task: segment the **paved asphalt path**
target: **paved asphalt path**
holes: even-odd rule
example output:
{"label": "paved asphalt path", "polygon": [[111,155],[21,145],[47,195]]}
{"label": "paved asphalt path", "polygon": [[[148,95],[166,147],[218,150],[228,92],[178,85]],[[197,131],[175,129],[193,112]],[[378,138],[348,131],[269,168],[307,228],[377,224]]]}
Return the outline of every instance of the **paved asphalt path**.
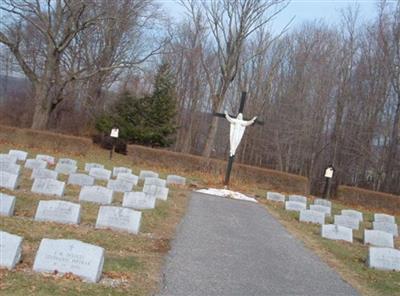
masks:
{"label": "paved asphalt path", "polygon": [[358,295],[356,291],[300,242],[293,237],[260,205],[249,202],[228,199],[200,193],[192,193],[187,213],[179,226],[177,234],[167,258],[163,273],[163,281],[159,296],[186,296],[199,295],[203,296],[220,295],[228,296],[277,295],[305,295],[310,296],[319,295],[323,296],[332,295]]}

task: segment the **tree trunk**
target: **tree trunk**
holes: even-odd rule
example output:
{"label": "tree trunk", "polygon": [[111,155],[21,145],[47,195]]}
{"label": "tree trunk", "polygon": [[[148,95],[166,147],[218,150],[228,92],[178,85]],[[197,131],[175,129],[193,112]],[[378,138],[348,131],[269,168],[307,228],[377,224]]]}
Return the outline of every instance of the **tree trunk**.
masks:
{"label": "tree trunk", "polygon": [[209,131],[207,135],[205,146],[202,155],[205,157],[209,158],[211,154],[213,148],[214,142],[218,128],[218,117],[213,116],[212,119]]}

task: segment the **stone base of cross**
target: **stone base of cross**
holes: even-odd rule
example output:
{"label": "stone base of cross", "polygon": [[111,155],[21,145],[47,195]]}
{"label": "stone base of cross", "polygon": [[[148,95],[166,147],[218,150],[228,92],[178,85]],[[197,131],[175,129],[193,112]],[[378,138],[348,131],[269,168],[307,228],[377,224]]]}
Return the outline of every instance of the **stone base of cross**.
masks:
{"label": "stone base of cross", "polygon": [[256,123],[262,125],[263,121],[260,120],[255,117],[249,120],[243,118],[243,112],[245,104],[246,98],[246,92],[242,92],[241,100],[239,109],[237,117],[230,115],[226,113],[214,113],[214,116],[226,118],[230,124],[230,154],[227,167],[224,183],[225,186],[228,186],[231,172],[233,165],[236,150],[243,136],[245,130],[247,126],[250,126]]}

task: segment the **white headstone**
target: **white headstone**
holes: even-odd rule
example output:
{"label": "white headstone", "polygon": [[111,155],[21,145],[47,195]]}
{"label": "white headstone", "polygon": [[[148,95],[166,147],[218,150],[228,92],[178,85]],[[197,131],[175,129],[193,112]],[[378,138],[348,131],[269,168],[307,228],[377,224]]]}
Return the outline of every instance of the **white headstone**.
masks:
{"label": "white headstone", "polygon": [[158,178],[159,177],[158,173],[152,172],[154,171],[145,170],[141,170],[139,175],[139,179],[142,180],[143,180],[148,177]]}
{"label": "white headstone", "polygon": [[43,194],[48,195],[52,195],[63,196],[65,187],[65,183],[57,180],[51,179],[35,179],[32,186],[31,191],[35,193]]}
{"label": "white headstone", "polygon": [[331,216],[331,208],[326,206],[314,204],[315,205],[310,205],[310,210],[311,210],[323,213],[327,216]]}
{"label": "white headstone", "polygon": [[391,248],[370,247],[369,250],[368,263],[369,267],[374,268],[381,270],[400,271],[400,250],[398,250]]}
{"label": "white headstone", "polygon": [[113,199],[113,191],[109,189],[102,186],[83,186],[80,192],[79,199],[81,201],[85,201],[97,203],[102,204],[111,204]]}
{"label": "white headstone", "polygon": [[50,165],[54,165],[55,163],[55,158],[53,156],[40,154],[36,155],[36,157],[37,160],[42,160],[47,162]]}
{"label": "white headstone", "polygon": [[144,181],[144,185],[153,185],[161,187],[165,187],[166,185],[166,180],[160,179],[161,178],[146,177]]}
{"label": "white headstone", "polygon": [[359,229],[359,222],[360,222],[358,218],[355,218],[351,216],[339,215],[334,215],[334,224],[357,230]]}
{"label": "white headstone", "polygon": [[306,204],[302,202],[292,201],[286,201],[285,204],[285,210],[292,211],[296,211],[300,212],[301,210],[305,210],[306,208]]}
{"label": "white headstone", "polygon": [[272,192],[267,192],[267,199],[272,201],[285,202],[285,195],[281,194],[282,193]]}
{"label": "white headstone", "polygon": [[0,162],[7,162],[16,163],[18,159],[17,158],[15,155],[6,154],[4,153],[0,153]]}
{"label": "white headstone", "polygon": [[318,198],[314,200],[314,204],[316,205],[320,205],[324,206],[329,207],[331,208],[332,204],[331,205],[331,201],[324,199],[322,199]]}
{"label": "white headstone", "polygon": [[61,274],[70,273],[76,275],[89,282],[98,282],[101,276],[104,262],[104,249],[98,246],[89,244],[76,240],[70,240],[64,239],[54,240],[44,238],[41,242],[34,261],[33,270],[37,272],[44,272],[53,273],[56,271]]}
{"label": "white headstone", "polygon": [[98,180],[109,180],[111,177],[111,171],[109,170],[98,168],[93,168],[89,171],[89,175],[93,177]]}
{"label": "white headstone", "polygon": [[0,231],[0,267],[9,269],[13,269],[18,262],[20,261],[22,248],[22,242],[23,238],[19,236],[15,235],[2,231]]}
{"label": "white headstone", "polygon": [[355,210],[345,209],[346,210],[341,210],[341,215],[345,216],[349,216],[357,219],[361,222],[363,221],[363,213]]}
{"label": "white headstone", "polygon": [[86,163],[85,166],[84,170],[87,172],[91,171],[90,170],[90,169],[95,168],[99,168],[104,169],[104,165],[96,163]]}
{"label": "white headstone", "polygon": [[24,151],[18,150],[10,150],[9,153],[9,155],[12,155],[16,157],[18,159],[16,160],[24,161],[26,160],[28,153]]}
{"label": "white headstone", "polygon": [[114,167],[113,170],[113,177],[117,177],[118,175],[118,174],[122,173],[127,174],[132,174],[132,170],[128,168],[124,167]]}
{"label": "white headstone", "polygon": [[307,204],[307,198],[305,196],[297,195],[289,195],[289,201],[298,202],[304,203]]}
{"label": "white headstone", "polygon": [[36,211],[35,220],[38,221],[46,221],[62,223],[67,224],[79,224],[80,220],[80,213],[81,205],[70,202],[58,200],[50,200],[48,201],[40,200]]}
{"label": "white headstone", "polygon": [[100,206],[100,207],[96,223],[96,228],[109,228],[115,230],[126,231],[130,233],[137,234],[139,231],[141,219],[141,212],[126,208],[121,207],[109,206]]}
{"label": "white headstone", "polygon": [[64,164],[73,166],[77,166],[77,161],[72,159],[66,158],[60,158],[58,162],[58,164]]}
{"label": "white headstone", "polygon": [[353,241],[353,233],[351,228],[349,228],[342,226],[331,224],[326,224],[321,226],[321,236],[328,239],[335,240],[342,240],[347,241],[352,243]]}
{"label": "white headstone", "polygon": [[367,230],[367,228],[364,232],[364,244],[369,244],[374,246],[385,247],[394,248],[394,241],[393,237],[394,236],[389,233],[377,230]]}
{"label": "white headstone", "polygon": [[42,168],[38,168],[33,170],[31,175],[31,179],[35,179],[39,178],[43,179],[52,179],[57,180],[58,176],[58,173],[55,171],[47,169]]}
{"label": "white headstone", "polygon": [[12,216],[14,212],[15,204],[16,199],[15,196],[8,195],[3,193],[0,193],[0,216]]}
{"label": "white headstone", "polygon": [[158,199],[165,200],[163,201],[167,200],[168,196],[169,189],[165,187],[158,186],[152,185],[145,185],[143,188],[143,192],[147,195],[155,196]]}
{"label": "white headstone", "polygon": [[149,209],[153,209],[155,208],[156,200],[155,196],[146,195],[144,192],[128,192],[124,194],[122,206],[125,207],[132,208],[140,210]]}
{"label": "white headstone", "polygon": [[31,159],[27,159],[24,165],[24,167],[30,169],[45,168],[47,167],[47,162],[43,161],[44,160]]}
{"label": "white headstone", "polygon": [[57,163],[56,168],[55,166],[55,171],[56,171],[61,174],[70,175],[68,174],[76,173],[77,169],[77,167],[78,166],[64,163]]}
{"label": "white headstone", "polygon": [[375,213],[374,216],[374,222],[383,222],[395,224],[395,217],[391,215],[378,213]]}
{"label": "white headstone", "polygon": [[134,184],[130,182],[126,182],[126,181],[120,179],[114,180],[110,179],[108,182],[107,187],[108,188],[116,192],[128,192],[132,191]]}
{"label": "white headstone", "polygon": [[398,236],[398,226],[397,224],[382,222],[373,222],[373,229],[376,230],[380,230],[391,234],[396,237]]}
{"label": "white headstone", "polygon": [[18,185],[18,175],[14,174],[11,174],[7,172],[0,171],[0,187],[7,188],[5,189],[15,190]]}
{"label": "white headstone", "polygon": [[322,224],[321,225],[325,223],[325,214],[317,211],[309,210],[301,210],[299,220],[302,222],[306,222],[318,224]]}
{"label": "white headstone", "polygon": [[119,173],[117,176],[117,180],[121,180],[132,183],[133,183],[135,187],[138,183],[138,179],[139,180],[138,176],[137,176],[133,174]]}
{"label": "white headstone", "polygon": [[181,176],[175,175],[168,175],[166,179],[166,184],[169,185],[171,184],[176,185],[185,185],[186,183],[186,178]]}
{"label": "white headstone", "polygon": [[94,185],[95,179],[91,176],[85,175],[87,174],[77,173],[72,173],[71,175],[70,173],[68,180],[68,184],[83,186],[90,186]]}
{"label": "white headstone", "polygon": [[0,173],[3,172],[7,172],[12,174],[19,175],[20,171],[20,165],[16,164],[12,162],[6,161],[0,161]]}

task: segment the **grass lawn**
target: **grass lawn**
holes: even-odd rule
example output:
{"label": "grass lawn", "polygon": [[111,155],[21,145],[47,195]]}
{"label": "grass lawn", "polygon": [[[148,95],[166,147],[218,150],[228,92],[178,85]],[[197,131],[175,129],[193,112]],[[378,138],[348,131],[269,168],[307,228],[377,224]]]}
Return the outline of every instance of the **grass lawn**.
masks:
{"label": "grass lawn", "polygon": [[[270,213],[282,223],[292,235],[304,242],[305,246],[311,249],[320,256],[321,259],[326,262],[340,274],[344,280],[348,282],[354,287],[363,295],[400,295],[400,272],[379,271],[374,269],[368,268],[366,262],[368,254],[368,246],[363,245],[363,234],[365,228],[372,229],[372,224],[374,211],[358,207],[350,207],[332,200],[332,216],[326,218],[326,224],[333,223],[333,215],[340,214],[341,209],[355,209],[364,213],[364,222],[360,224],[360,229],[357,231],[353,231],[353,243],[330,240],[320,237],[321,226],[309,223],[299,222],[299,213],[290,211],[285,211],[282,203],[269,201],[264,198],[258,198],[258,201],[262,203]],[[396,248],[400,249],[400,240],[398,237],[395,242]],[[396,222],[400,225],[400,217],[396,215]]]}
{"label": "grass lawn", "polygon": [[[185,187],[170,187],[168,201],[157,200],[156,210],[142,210],[142,224],[138,235],[94,228],[98,211],[99,205],[91,203],[81,203],[81,223],[77,225],[67,225],[54,223],[33,221],[38,201],[56,199],[50,196],[35,194],[30,191],[33,182],[30,178],[31,170],[23,169],[19,188],[15,191],[0,189],[4,193],[16,196],[15,216],[9,217],[0,217],[0,230],[24,237],[23,244],[22,261],[11,271],[0,268],[0,295],[141,295],[148,295],[155,292],[160,280],[160,274],[164,256],[170,247],[170,241],[174,235],[176,227],[185,211],[189,189]],[[96,284],[85,283],[69,273],[63,276],[49,274],[33,273],[32,268],[35,254],[42,238],[61,239],[75,239],[103,247],[105,251],[105,262],[101,281]],[[92,147],[83,155],[51,150],[44,147],[40,149],[0,143],[0,153],[7,153],[9,149],[20,149],[29,152],[28,158],[33,158],[38,154],[48,154],[58,158],[65,157],[76,159],[78,163],[78,170],[83,172],[85,162],[96,162],[104,164],[106,169],[111,169],[115,166],[125,166],[133,169],[133,173],[138,174],[143,167],[139,168],[126,156],[115,154],[111,161],[107,151]],[[66,185],[64,200],[78,202],[80,186]],[[165,178],[168,173],[176,172],[149,166],[145,169],[152,169],[159,172],[161,177]],[[113,205],[122,206],[122,193],[114,193]],[[59,175],[59,180],[66,181],[68,176]],[[133,190],[140,191],[142,183]],[[105,185],[105,182],[97,181],[96,184]]]}

